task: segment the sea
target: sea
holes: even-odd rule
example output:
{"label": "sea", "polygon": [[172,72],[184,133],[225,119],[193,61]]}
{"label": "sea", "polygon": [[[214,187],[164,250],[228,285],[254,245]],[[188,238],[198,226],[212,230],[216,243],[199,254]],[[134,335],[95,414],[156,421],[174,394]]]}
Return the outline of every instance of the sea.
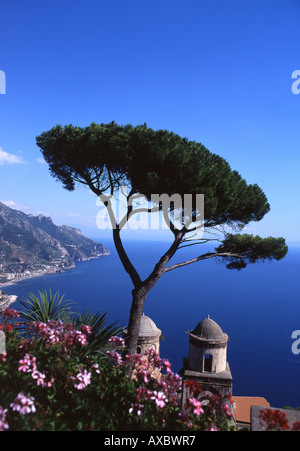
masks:
{"label": "sea", "polygon": [[[284,260],[253,264],[239,271],[227,269],[224,264],[213,260],[202,261],[173,270],[163,275],[148,295],[143,312],[151,318],[162,332],[160,356],[170,360],[174,372],[180,372],[184,358],[189,356],[189,331],[193,330],[198,323],[209,315],[229,337],[227,356],[233,379],[233,395],[264,397],[274,407],[300,407],[300,352],[297,339],[300,334],[300,247],[291,246]],[[19,299],[26,299],[30,293],[38,294],[42,289],[57,291],[67,299],[73,301],[75,310],[107,313],[107,325],[116,322],[121,326],[127,326],[130,312],[132,283],[120,262],[112,242],[103,240],[104,245],[111,251],[110,255],[93,260],[77,263],[75,267],[61,274],[52,274],[25,280],[3,288],[7,294],[17,295]],[[142,278],[146,278],[162,254],[171,243],[162,241],[125,240],[124,246]],[[203,253],[207,249],[191,246],[178,251],[170,263],[184,261]],[[22,308],[18,301],[11,306],[17,309]]]}

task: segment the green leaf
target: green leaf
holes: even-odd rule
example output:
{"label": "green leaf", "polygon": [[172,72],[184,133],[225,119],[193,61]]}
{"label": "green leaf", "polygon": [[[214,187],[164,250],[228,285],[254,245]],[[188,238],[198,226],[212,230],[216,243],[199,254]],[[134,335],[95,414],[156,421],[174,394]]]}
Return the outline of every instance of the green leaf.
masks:
{"label": "green leaf", "polygon": [[63,320],[70,314],[72,302],[64,300],[64,295],[60,296],[59,292],[57,292],[53,295],[50,289],[48,294],[46,290],[42,291],[39,291],[39,297],[32,293],[29,293],[28,298],[19,301],[24,308],[21,312],[21,317],[27,320],[46,323],[50,320]]}
{"label": "green leaf", "polygon": [[227,269],[241,269],[246,267],[248,263],[252,264],[261,261],[261,262],[274,260],[278,261],[285,257],[288,251],[288,247],[283,237],[277,238],[272,237],[264,238],[247,234],[227,234],[221,245],[216,250],[217,253],[224,254],[229,254],[224,256],[219,256],[227,265]]}

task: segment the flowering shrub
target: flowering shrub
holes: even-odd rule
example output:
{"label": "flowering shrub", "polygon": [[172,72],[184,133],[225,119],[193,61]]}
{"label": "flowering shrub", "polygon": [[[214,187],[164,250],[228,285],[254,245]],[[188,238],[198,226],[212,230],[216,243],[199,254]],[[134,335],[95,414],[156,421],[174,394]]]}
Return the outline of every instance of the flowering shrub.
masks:
{"label": "flowering shrub", "polygon": [[200,401],[198,397],[202,390],[197,382],[186,381],[190,395],[183,410],[180,404],[181,377],[171,371],[171,365],[168,360],[160,358],[156,351],[149,349],[145,355],[135,354],[127,355],[123,339],[115,336],[108,339],[110,348],[104,357],[97,352],[87,355],[82,351],[89,347],[92,333],[90,326],[82,324],[77,327],[70,323],[52,319],[46,322],[34,321],[27,321],[27,334],[24,335],[24,323],[20,331],[19,313],[12,309],[4,309],[0,326],[6,335],[6,354],[0,357],[0,430],[103,430],[107,431],[128,430],[232,430],[231,416],[228,400],[221,396],[205,396]]}
{"label": "flowering shrub", "polygon": [[290,427],[288,420],[285,413],[279,410],[267,408],[260,411],[260,422],[263,427],[266,431],[300,431],[300,421],[295,421],[291,428]]}

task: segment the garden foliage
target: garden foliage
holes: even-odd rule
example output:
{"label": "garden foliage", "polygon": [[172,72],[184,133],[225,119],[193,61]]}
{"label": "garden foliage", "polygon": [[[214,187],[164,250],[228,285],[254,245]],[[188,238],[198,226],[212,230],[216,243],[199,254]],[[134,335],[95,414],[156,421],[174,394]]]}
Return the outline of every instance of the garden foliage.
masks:
{"label": "garden foliage", "polygon": [[[190,395],[185,405],[181,409],[180,397],[182,382],[181,378],[171,370],[171,365],[168,360],[160,358],[156,351],[149,349],[146,356],[126,353],[123,339],[115,335],[107,336],[105,353],[96,352],[94,347],[89,346],[93,334],[91,325],[81,323],[64,322],[60,319],[48,319],[47,322],[33,321],[8,306],[1,311],[0,326],[6,336],[6,353],[0,356],[0,431],[7,431],[63,430],[67,431],[94,430],[112,431],[125,430],[177,430],[229,430],[233,428],[230,411],[230,400],[216,395],[199,400],[200,386],[191,382],[187,382]],[[87,356],[85,348],[91,351]]]}

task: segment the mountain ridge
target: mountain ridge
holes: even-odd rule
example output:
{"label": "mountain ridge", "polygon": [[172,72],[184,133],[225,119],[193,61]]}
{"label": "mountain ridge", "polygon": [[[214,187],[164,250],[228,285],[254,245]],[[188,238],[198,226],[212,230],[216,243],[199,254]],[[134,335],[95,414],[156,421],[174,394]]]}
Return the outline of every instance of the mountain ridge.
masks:
{"label": "mountain ridge", "polygon": [[75,266],[75,261],[83,261],[109,254],[109,250],[105,248],[103,244],[83,236],[80,229],[65,225],[59,226],[54,224],[51,217],[40,215],[27,214],[21,211],[13,209],[0,202],[0,284],[16,281],[25,277],[31,277],[48,273],[61,272]]}

